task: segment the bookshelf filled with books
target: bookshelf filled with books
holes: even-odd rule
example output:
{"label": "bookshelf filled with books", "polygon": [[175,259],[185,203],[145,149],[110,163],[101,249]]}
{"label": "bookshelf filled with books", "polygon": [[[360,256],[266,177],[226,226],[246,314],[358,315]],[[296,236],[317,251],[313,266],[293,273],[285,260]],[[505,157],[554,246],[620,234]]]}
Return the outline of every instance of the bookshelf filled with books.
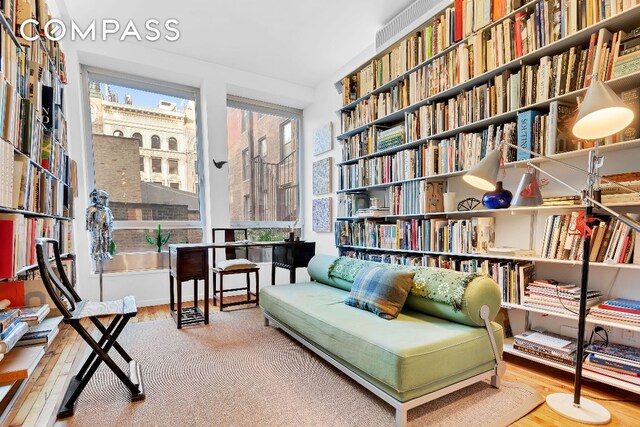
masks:
{"label": "bookshelf filled with books", "polygon": [[[503,209],[444,207],[443,196],[453,190],[464,194],[458,178],[504,142],[522,145],[538,154],[569,162],[583,161],[596,143],[574,138],[570,131],[580,100],[593,79],[606,81],[636,113],[636,125],[599,143],[599,151],[625,156],[638,155],[640,110],[640,49],[640,5],[635,1],[626,2],[523,0],[488,0],[477,2],[458,0],[346,77],[337,86],[342,88],[343,106],[340,110],[342,161],[338,163],[338,211],[334,226],[335,242],[341,255],[395,264],[441,267],[491,275],[503,289],[503,307],[526,317],[527,327],[531,315],[576,321],[574,286],[551,293],[535,279],[579,270],[582,239],[571,232],[579,218],[580,200],[554,190],[541,206]],[[640,268],[639,237],[613,217],[597,214],[590,260],[596,271],[610,271],[615,282],[619,271],[633,273]],[[613,310],[611,291],[599,283],[590,295],[588,323],[640,335],[640,314]],[[621,194],[602,186],[602,202],[640,215],[640,198],[631,194]],[[527,162],[542,163],[549,161],[511,148],[503,150],[503,175]],[[523,247],[498,246],[496,235],[522,235]],[[635,186],[640,182],[640,172],[623,172],[617,181]],[[542,363],[550,361],[527,352],[527,357]],[[640,385],[625,383],[624,387],[640,393]],[[589,373],[606,383],[608,377],[594,371]],[[504,350],[520,355],[510,343]],[[514,215],[526,217],[521,221],[512,219]],[[638,348],[640,339],[629,341]]]}
{"label": "bookshelf filled with books", "polygon": [[[0,290],[3,296],[0,300],[0,396],[2,403],[0,410],[3,414],[24,385],[42,356],[46,347],[56,336],[61,318],[47,318],[50,310],[46,303],[35,306],[26,297],[27,279],[28,274],[37,270],[35,239],[39,237],[57,238],[67,269],[69,260],[74,260],[72,234],[73,200],[76,195],[76,164],[70,157],[67,139],[67,127],[64,111],[64,86],[66,82],[65,58],[59,44],[43,36],[40,29],[51,18],[45,0],[2,1],[0,17],[1,60],[0,65],[0,224]],[[19,31],[22,23],[33,18],[37,24],[25,26],[24,34]]]}

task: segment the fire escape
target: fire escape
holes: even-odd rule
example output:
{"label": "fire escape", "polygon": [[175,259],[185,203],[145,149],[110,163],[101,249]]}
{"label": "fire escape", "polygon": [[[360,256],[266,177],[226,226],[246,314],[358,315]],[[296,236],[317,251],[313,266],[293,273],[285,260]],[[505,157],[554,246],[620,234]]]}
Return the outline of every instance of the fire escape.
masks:
{"label": "fire escape", "polygon": [[251,189],[254,206],[254,221],[295,221],[298,217],[298,199],[297,152],[296,149],[277,163],[270,163],[260,156],[254,156],[251,165],[253,178],[253,184]]}

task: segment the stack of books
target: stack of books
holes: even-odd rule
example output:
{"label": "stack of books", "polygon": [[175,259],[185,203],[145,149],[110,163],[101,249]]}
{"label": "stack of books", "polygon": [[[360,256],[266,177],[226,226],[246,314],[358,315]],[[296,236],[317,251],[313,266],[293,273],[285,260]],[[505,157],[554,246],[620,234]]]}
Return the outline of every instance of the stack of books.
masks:
{"label": "stack of books", "polygon": [[[541,280],[535,280],[526,286],[523,304],[529,307],[541,309],[568,314],[575,313],[579,310],[580,300],[580,287],[567,283],[563,283],[550,280],[539,279]],[[598,304],[601,299],[601,292],[596,290],[589,290],[587,292],[587,307],[592,307]]]}
{"label": "stack of books", "polygon": [[589,345],[585,348],[588,355],[584,365],[585,369],[638,385],[640,385],[640,349],[624,345],[610,343],[606,344],[598,342]]}
{"label": "stack of books", "polygon": [[543,206],[566,206],[579,205],[581,204],[581,200],[580,196],[567,196],[551,197],[547,197],[543,198]]}
{"label": "stack of books", "polygon": [[389,129],[379,131],[377,135],[377,145],[379,150],[383,150],[398,146],[403,144],[404,140],[404,125],[399,125],[393,127]]}
{"label": "stack of books", "polygon": [[514,349],[536,356],[568,366],[575,366],[575,362],[577,344],[575,339],[548,332],[527,331],[514,337]]}
{"label": "stack of books", "polygon": [[0,311],[0,354],[4,355],[10,351],[21,337],[28,331],[28,325],[20,320],[20,310],[13,308],[7,308]]}
{"label": "stack of books", "polygon": [[614,57],[613,78],[617,78],[638,71],[640,68],[640,27],[628,33],[621,32],[619,38],[616,42],[615,48],[616,56]]}
{"label": "stack of books", "polygon": [[370,207],[368,208],[358,209],[355,216],[362,218],[377,218],[384,217],[389,215],[389,208],[383,207],[375,208],[377,207]]}
{"label": "stack of books", "polygon": [[624,323],[633,325],[640,326],[640,301],[620,298],[615,298],[617,299],[608,300],[590,310],[589,315],[596,318],[606,320]]}
{"label": "stack of books", "polygon": [[[614,184],[603,181],[600,187],[601,189],[601,198],[603,203],[631,203],[640,202],[640,196],[637,192],[640,192],[640,172],[630,172],[604,176],[603,178],[616,182],[629,188],[629,191]],[[630,190],[636,191],[636,193],[631,192]]]}
{"label": "stack of books", "polygon": [[50,308],[48,304],[41,305],[43,306],[21,307],[20,310],[21,312],[20,316],[20,320],[31,326],[37,325],[41,323],[47,316],[50,312]]}
{"label": "stack of books", "polygon": [[17,347],[40,345],[49,345],[57,335],[59,331],[59,325],[63,317],[59,316],[57,317],[51,317],[44,320],[39,324],[34,325],[28,328],[28,330],[15,345]]}

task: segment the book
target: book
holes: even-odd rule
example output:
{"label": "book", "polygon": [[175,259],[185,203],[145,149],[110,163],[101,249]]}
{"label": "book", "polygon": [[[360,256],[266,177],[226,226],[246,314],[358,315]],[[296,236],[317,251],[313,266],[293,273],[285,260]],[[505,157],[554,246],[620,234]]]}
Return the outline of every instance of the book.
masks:
{"label": "book", "polygon": [[585,352],[592,354],[607,356],[623,362],[632,362],[630,363],[640,364],[640,349],[625,345],[612,343],[605,344],[600,342],[596,342],[591,344],[590,344],[585,348]]}
{"label": "book", "polygon": [[0,332],[6,330],[20,315],[20,310],[13,308],[9,308],[0,311]]}
{"label": "book", "polygon": [[23,322],[25,322],[31,326],[38,324],[48,315],[50,311],[50,306],[47,304],[41,306],[25,307],[21,307],[20,310],[21,311],[20,318]]}
{"label": "book", "polygon": [[10,352],[20,338],[26,333],[28,329],[28,325],[23,322],[19,322],[5,335],[7,336],[0,341],[0,353],[6,353]]}
{"label": "book", "polygon": [[40,346],[36,347],[17,348],[6,354],[0,365],[0,383],[4,383],[26,379],[30,376],[44,354],[44,349]]}
{"label": "book", "polygon": [[42,323],[30,327],[20,340],[16,343],[16,347],[39,344],[47,344],[53,341],[53,340],[59,331],[59,325],[62,320],[61,316],[47,318]]}
{"label": "book", "polygon": [[620,141],[627,141],[636,139],[640,137],[640,88],[635,88],[624,91],[620,94],[620,97],[626,106],[633,111],[634,115],[633,121],[621,133]]}
{"label": "book", "polygon": [[[518,139],[518,146],[532,152],[533,148],[533,126],[535,118],[541,113],[535,110],[529,110],[518,113],[517,117]],[[532,158],[531,154],[521,150],[518,150],[516,159],[519,161]]]}

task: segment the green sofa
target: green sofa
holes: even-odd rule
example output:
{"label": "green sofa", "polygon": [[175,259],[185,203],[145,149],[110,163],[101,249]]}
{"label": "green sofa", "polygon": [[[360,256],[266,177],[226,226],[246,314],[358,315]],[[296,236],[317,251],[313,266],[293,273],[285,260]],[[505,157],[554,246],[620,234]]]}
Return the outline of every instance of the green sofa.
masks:
{"label": "green sofa", "polygon": [[497,388],[504,369],[502,358],[503,332],[501,326],[491,322],[499,310],[501,298],[499,286],[489,277],[476,277],[467,286],[463,296],[461,310],[455,310],[450,305],[413,295],[409,296],[398,318],[390,321],[378,317],[372,313],[343,304],[352,282],[329,276],[329,268],[337,257],[317,254],[309,263],[308,272],[313,282],[267,287],[260,290],[260,304],[265,316],[265,324],[273,323],[396,408],[396,425],[406,425],[406,414],[409,409],[479,381],[487,379]]}

